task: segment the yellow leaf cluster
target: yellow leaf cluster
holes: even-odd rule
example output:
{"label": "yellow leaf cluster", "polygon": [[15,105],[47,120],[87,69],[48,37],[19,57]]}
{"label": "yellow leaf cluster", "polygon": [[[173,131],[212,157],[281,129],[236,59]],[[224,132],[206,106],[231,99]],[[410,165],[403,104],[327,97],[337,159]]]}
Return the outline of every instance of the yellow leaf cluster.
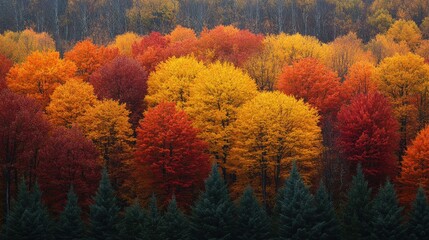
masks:
{"label": "yellow leaf cluster", "polygon": [[229,63],[223,63],[217,62],[200,71],[196,77],[194,84],[190,87],[190,96],[185,110],[192,118],[196,127],[202,130],[200,136],[209,143],[209,149],[222,168],[226,160],[230,145],[230,140],[229,125],[235,121],[237,109],[246,102],[256,96],[257,92],[256,84],[249,76]]}
{"label": "yellow leaf cluster", "polygon": [[393,56],[396,54],[404,55],[411,51],[410,50],[408,46],[405,42],[400,42],[398,43],[389,37],[385,35],[381,35],[379,34],[367,44],[367,48],[371,51],[376,63],[380,63],[384,58]]}
{"label": "yellow leaf cluster", "polygon": [[250,59],[248,61],[245,65],[246,70],[252,78],[256,81],[257,85],[260,90],[274,90],[275,82],[278,78],[284,65],[289,64],[300,59],[310,57],[318,59],[322,59],[324,55],[324,45],[314,37],[307,36],[303,36],[299,34],[289,35],[283,33],[278,35],[273,35],[267,36],[264,40],[262,53],[256,55]]}
{"label": "yellow leaf cluster", "polygon": [[94,89],[92,85],[81,80],[71,80],[62,85],[56,88],[51,97],[51,101],[47,107],[46,110],[49,118],[52,123],[70,128],[74,124],[79,117],[83,116],[88,109],[99,103],[94,93]]}
{"label": "yellow leaf cluster", "polygon": [[7,77],[7,82],[8,86],[12,91],[30,96],[41,101],[44,106],[48,104],[50,95],[51,95],[56,87],[73,78],[77,69],[75,64],[70,61],[60,59],[59,52],[32,52],[23,63],[15,65],[11,68]]}
{"label": "yellow leaf cluster", "polygon": [[281,185],[288,174],[292,161],[296,160],[300,167],[300,171],[307,184],[312,181],[316,174],[317,164],[315,160],[320,156],[322,147],[321,138],[321,130],[318,125],[319,117],[316,109],[300,100],[276,91],[277,92],[264,92],[242,106],[237,113],[237,119],[232,128],[233,144],[229,164],[237,176],[237,180],[234,189],[240,192],[249,181],[258,191],[267,187],[268,198],[274,198],[275,189]]}
{"label": "yellow leaf cluster", "polygon": [[410,49],[414,51],[418,46],[422,38],[422,35],[420,30],[414,21],[398,20],[390,27],[386,34],[388,37],[392,38],[395,42],[399,43],[400,42],[404,42],[408,45]]}
{"label": "yellow leaf cluster", "polygon": [[26,57],[35,51],[55,51],[55,43],[53,39],[45,32],[39,33],[34,32],[33,30],[28,29],[21,32],[17,32],[7,31],[4,34],[0,35],[0,53],[13,61],[18,63],[24,61]]}
{"label": "yellow leaf cluster", "polygon": [[206,69],[205,65],[191,56],[187,56],[178,58],[174,57],[167,60],[167,61],[160,64],[156,67],[156,71],[149,76],[148,83],[148,93],[145,99],[149,106],[154,106],[162,102],[175,102],[179,108],[183,108],[185,107],[190,95],[190,87],[194,82],[198,74]]}
{"label": "yellow leaf cluster", "polygon": [[132,54],[132,46],[133,44],[141,39],[141,37],[135,33],[131,32],[127,32],[121,35],[117,35],[114,42],[110,45],[111,47],[119,49],[120,54],[131,56]]}

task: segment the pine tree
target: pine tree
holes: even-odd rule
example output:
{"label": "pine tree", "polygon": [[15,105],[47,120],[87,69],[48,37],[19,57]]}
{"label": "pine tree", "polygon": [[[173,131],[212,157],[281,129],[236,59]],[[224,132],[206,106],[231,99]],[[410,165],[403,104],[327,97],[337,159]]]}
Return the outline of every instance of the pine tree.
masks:
{"label": "pine tree", "polygon": [[149,204],[149,208],[147,211],[145,223],[144,227],[145,231],[145,236],[150,240],[163,240],[160,236],[159,228],[161,217],[159,211],[158,212],[157,200],[156,196],[153,194],[150,200]]}
{"label": "pine tree", "polygon": [[117,200],[113,189],[110,182],[108,174],[106,168],[103,168],[101,181],[100,182],[99,187],[94,198],[94,204],[90,206],[90,215],[89,219],[90,223],[90,238],[96,240],[96,239],[103,240],[112,240],[117,239],[118,232],[117,229],[119,221],[119,208],[117,205]]}
{"label": "pine tree", "polygon": [[395,190],[393,184],[388,181],[383,188],[380,189],[375,199],[373,205],[373,218],[371,224],[372,229],[371,234],[371,239],[377,240],[392,239],[404,239],[404,227],[402,224],[402,212],[403,208],[399,204]]}
{"label": "pine tree", "polygon": [[261,207],[256,198],[251,187],[247,187],[240,200],[239,206],[237,212],[237,239],[242,240],[264,240],[269,238],[271,234],[271,225],[270,219],[267,214],[265,210]]}
{"label": "pine tree", "polygon": [[429,238],[429,207],[425,192],[423,188],[419,187],[412,209],[410,213],[410,218],[408,223],[407,232],[408,239],[413,240],[421,240]]}
{"label": "pine tree", "polygon": [[344,239],[368,239],[370,236],[370,226],[372,213],[371,210],[371,188],[368,187],[368,183],[365,179],[360,165],[358,165],[357,174],[353,177],[352,184],[348,192],[347,197],[347,202],[343,211],[343,215],[342,219],[343,223]]}
{"label": "pine tree", "polygon": [[279,239],[310,239],[317,238],[316,223],[314,217],[315,211],[316,209],[314,199],[309,190],[305,185],[297,169],[296,163],[294,162],[289,178],[286,180],[284,188],[279,191],[281,191],[278,198],[277,206],[279,217]]}
{"label": "pine tree", "polygon": [[119,225],[119,239],[124,240],[138,240],[145,239],[143,240],[149,239],[145,235],[145,231],[144,226],[146,218],[146,215],[144,211],[137,201],[134,204],[126,208],[124,216]]}
{"label": "pine tree", "polygon": [[53,225],[47,210],[42,203],[40,190],[37,184],[35,184],[33,192],[29,192],[24,180],[19,185],[18,197],[12,209],[7,217],[5,225],[3,230],[2,239],[11,240],[54,240]]}
{"label": "pine tree", "polygon": [[170,201],[169,206],[168,204],[167,210],[161,220],[160,227],[160,235],[161,239],[166,240],[190,240],[190,228],[188,219],[186,217],[180,210],[177,206],[177,202],[174,196]]}
{"label": "pine tree", "polygon": [[191,224],[191,234],[193,239],[229,240],[234,238],[233,230],[235,229],[235,222],[234,218],[235,212],[234,205],[229,196],[227,186],[217,170],[217,165],[213,165],[211,173],[205,183],[205,190],[198,199],[192,209]]}
{"label": "pine tree", "polygon": [[56,239],[63,240],[73,240],[84,239],[85,233],[85,227],[82,221],[81,216],[81,210],[78,204],[78,198],[74,192],[73,187],[71,187],[68,193],[67,198],[67,203],[64,210],[61,214],[58,222],[56,226]]}
{"label": "pine tree", "polygon": [[316,228],[318,232],[319,239],[324,240],[333,240],[340,239],[340,228],[338,220],[331,199],[326,190],[326,188],[323,182],[321,182],[315,196],[316,210],[315,216],[318,222]]}

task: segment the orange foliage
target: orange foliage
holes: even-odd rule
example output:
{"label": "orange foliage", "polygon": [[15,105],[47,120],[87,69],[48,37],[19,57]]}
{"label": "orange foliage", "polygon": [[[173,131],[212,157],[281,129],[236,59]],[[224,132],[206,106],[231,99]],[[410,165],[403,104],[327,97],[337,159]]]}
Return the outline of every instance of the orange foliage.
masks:
{"label": "orange foliage", "polygon": [[75,77],[76,66],[72,61],[60,59],[59,52],[33,52],[24,62],[11,68],[7,77],[7,83],[9,88],[13,91],[18,93],[25,94],[40,101],[45,107],[48,103],[51,95],[56,87]]}
{"label": "orange foliage", "polygon": [[374,74],[375,69],[374,65],[368,62],[357,62],[350,67],[344,81],[344,89],[350,97],[352,97],[361,94],[367,94],[371,92],[377,91],[378,87],[378,83]]}
{"label": "orange foliage", "polygon": [[427,194],[429,194],[429,126],[422,130],[408,148],[402,162],[401,176],[398,178],[399,188],[399,194],[401,202],[408,204],[414,200],[415,194],[419,186],[423,187]]}
{"label": "orange foliage", "polygon": [[65,53],[65,59],[72,61],[76,64],[77,68],[77,75],[82,77],[84,80],[88,80],[89,76],[103,65],[108,62],[112,60],[119,55],[119,50],[116,48],[109,48],[95,45],[89,40],[85,40],[76,44],[73,49]]}

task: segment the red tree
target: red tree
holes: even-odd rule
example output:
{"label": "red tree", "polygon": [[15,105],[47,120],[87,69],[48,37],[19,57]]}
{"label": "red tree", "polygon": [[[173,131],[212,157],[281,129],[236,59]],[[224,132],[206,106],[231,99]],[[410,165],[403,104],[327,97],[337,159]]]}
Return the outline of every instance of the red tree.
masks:
{"label": "red tree", "polygon": [[4,56],[0,54],[0,91],[3,89],[7,88],[6,79],[6,75],[11,67],[12,67],[13,63],[13,62]]}
{"label": "red tree", "polygon": [[341,84],[337,74],[329,69],[317,60],[312,58],[305,58],[293,63],[291,66],[285,66],[282,73],[277,82],[277,88],[286,94],[301,98],[305,101],[318,108],[323,117],[331,113],[334,113],[339,110],[340,103],[342,98],[340,94],[341,90]]}
{"label": "red tree", "polygon": [[342,107],[338,115],[338,126],[339,136],[337,140],[337,146],[344,158],[351,163],[354,170],[358,163],[361,163],[364,172],[373,186],[377,186],[385,180],[387,176],[393,177],[397,167],[397,158],[395,155],[399,145],[398,124],[392,110],[390,103],[385,97],[378,93],[374,93],[367,95],[359,95],[351,101],[350,105]]}
{"label": "red tree", "polygon": [[247,30],[240,30],[232,26],[219,26],[211,30],[206,29],[202,31],[201,36],[198,42],[199,53],[200,57],[207,61],[215,61],[217,60],[230,62],[237,66],[242,66],[247,60],[247,59],[256,54],[262,49],[263,35],[256,35]]}
{"label": "red tree", "polygon": [[428,126],[422,130],[408,148],[402,162],[401,174],[398,179],[399,193],[400,199],[402,203],[407,204],[411,203],[415,199],[415,194],[419,186],[423,187],[428,195],[429,193],[429,126]]}
{"label": "red tree", "polygon": [[[136,169],[143,169],[135,176],[143,176],[147,175],[151,176],[150,185],[153,189],[166,202],[174,193],[180,203],[188,204],[196,191],[201,186],[209,171],[209,157],[206,153],[208,145],[197,137],[198,130],[192,127],[192,123],[184,112],[176,109],[175,103],[161,103],[156,107],[147,111],[144,118],[137,131],[136,165],[142,165]],[[137,181],[139,185],[139,179]]]}
{"label": "red tree", "polygon": [[33,100],[23,96],[13,93],[8,90],[0,91],[0,156],[1,178],[0,183],[5,192],[3,201],[6,212],[10,209],[10,200],[15,194],[17,183],[21,177],[25,177],[29,184],[34,184],[35,180],[34,170],[36,169],[39,149],[43,146],[49,130],[49,124],[44,117],[41,107]]}
{"label": "red tree", "polygon": [[48,141],[40,151],[40,156],[39,165],[37,169],[38,180],[43,193],[44,199],[48,207],[57,213],[63,210],[66,201],[68,189],[73,186],[74,190],[78,196],[82,207],[90,206],[91,197],[97,189],[101,167],[101,161],[99,153],[91,141],[85,138],[82,132],[77,128],[67,129],[62,127],[58,127],[51,132]]}
{"label": "red tree", "polygon": [[144,108],[144,98],[147,92],[147,79],[148,75],[146,71],[141,67],[137,61],[131,58],[123,56],[119,56],[112,61],[103,66],[90,77],[90,82],[94,87],[95,93],[100,99],[107,98],[113,99],[126,104],[127,109],[131,111],[130,120],[134,127],[137,126],[139,120],[142,115]]}

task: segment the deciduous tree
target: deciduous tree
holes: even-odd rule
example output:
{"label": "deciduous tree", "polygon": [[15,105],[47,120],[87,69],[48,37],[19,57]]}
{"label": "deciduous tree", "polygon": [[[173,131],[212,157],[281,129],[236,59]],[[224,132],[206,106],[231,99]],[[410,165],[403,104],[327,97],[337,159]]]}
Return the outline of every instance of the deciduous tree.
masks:
{"label": "deciduous tree", "polygon": [[422,36],[420,29],[418,27],[415,22],[403,20],[401,19],[402,20],[398,20],[394,23],[392,25],[387,32],[387,36],[391,38],[396,42],[400,42],[404,41],[408,46],[411,50],[415,50],[418,46],[421,40]]}
{"label": "deciduous tree", "polygon": [[375,73],[375,68],[373,64],[363,61],[365,62],[358,62],[352,65],[349,69],[344,82],[343,87],[343,91],[346,91],[349,99],[361,94],[365,94],[366,95],[377,91],[379,87],[378,80]]}
{"label": "deciduous tree", "polygon": [[12,61],[7,58],[3,55],[0,54],[0,91],[6,88],[7,88],[6,80],[6,76],[13,64]]}
{"label": "deciduous tree", "polygon": [[119,50],[119,53],[127,56],[131,56],[132,54],[132,45],[136,42],[142,39],[141,38],[141,37],[135,33],[133,32],[126,32],[126,33],[119,35],[116,36],[114,41],[110,46]]}

